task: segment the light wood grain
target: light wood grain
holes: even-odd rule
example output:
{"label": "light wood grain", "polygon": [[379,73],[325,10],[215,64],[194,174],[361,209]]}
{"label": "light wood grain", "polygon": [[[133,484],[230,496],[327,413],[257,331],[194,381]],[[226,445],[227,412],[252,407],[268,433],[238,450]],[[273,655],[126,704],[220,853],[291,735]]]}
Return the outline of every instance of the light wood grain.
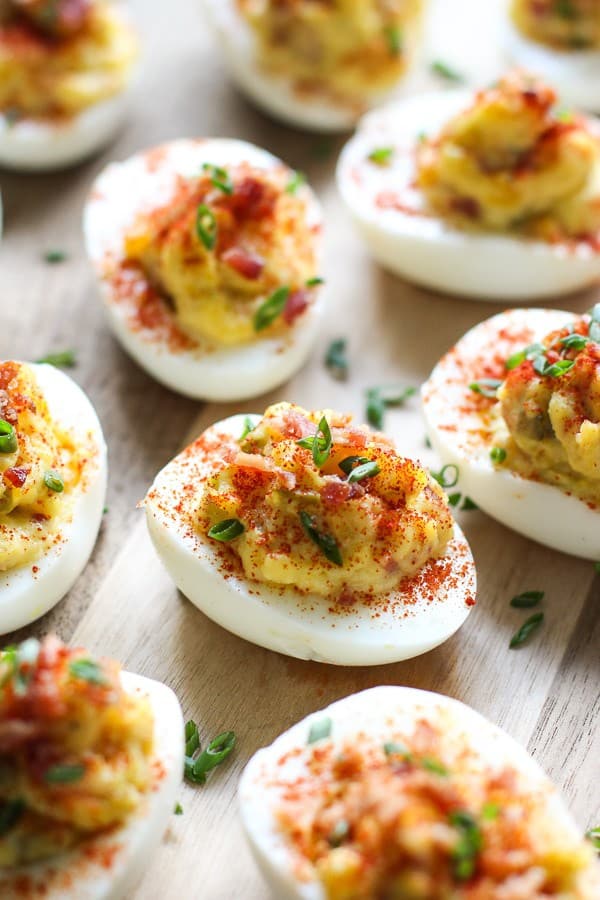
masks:
{"label": "light wood grain", "polygon": [[[245,643],[210,622],[175,591],[150,545],[141,513],[135,507],[160,466],[208,424],[240,407],[211,406],[204,409],[159,387],[124,356],[107,333],[82,250],[79,213],[92,177],[107,160],[178,135],[231,134],[261,143],[307,173],[324,202],[327,224],[325,273],[330,307],[318,346],[308,366],[286,388],[242,407],[260,412],[271,400],[286,398],[309,407],[327,405],[363,414],[365,387],[388,380],[420,385],[439,356],[469,327],[501,307],[445,298],[411,288],[375,267],[354,234],[337,197],[333,179],[335,153],[341,143],[324,141],[279,127],[246,106],[229,85],[193,2],[189,0],[136,0],[135,7],[145,35],[145,67],[131,121],[117,144],[100,158],[73,171],[49,177],[1,175],[6,234],[0,247],[0,357],[36,358],[52,349],[75,347],[79,361],[73,375],[91,395],[103,422],[109,445],[111,468],[109,510],[90,566],[66,599],[26,633],[42,634],[53,628],[63,637],[121,659],[128,668],[165,681],[177,691],[186,715],[199,719],[203,738],[233,727],[240,738],[237,756],[200,790],[181,785],[182,817],[174,818],[167,839],[135,896],[140,900],[181,896],[257,900],[266,894],[241,836],[234,795],[239,773],[252,752],[309,711],[353,691],[381,683],[406,684],[439,691],[468,702],[526,744],[564,790],[582,827],[600,820],[596,789],[600,782],[599,725],[599,586],[591,564],[549,551],[514,534],[478,512],[461,514],[461,522],[475,553],[479,577],[479,604],[458,634],[443,646],[416,660],[382,668],[344,670],[288,659]],[[546,626],[527,647],[510,653],[507,642],[523,616],[508,606],[511,595],[530,588],[546,590]],[[386,426],[403,451],[435,464],[425,445],[417,400],[388,414]],[[322,356],[327,343],[336,336],[349,337],[352,374],[347,384],[332,381],[323,370]],[[49,246],[68,250],[68,262],[49,268],[40,257]],[[591,292],[568,299],[568,308],[582,312],[593,300]]]}

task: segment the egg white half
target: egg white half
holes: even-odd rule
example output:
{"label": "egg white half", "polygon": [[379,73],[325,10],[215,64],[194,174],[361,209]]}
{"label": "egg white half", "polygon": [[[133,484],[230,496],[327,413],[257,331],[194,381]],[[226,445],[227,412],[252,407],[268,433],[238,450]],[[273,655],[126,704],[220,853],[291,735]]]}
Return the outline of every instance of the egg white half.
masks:
{"label": "egg white half", "polygon": [[[600,254],[587,244],[579,243],[574,247],[503,235],[472,233],[455,228],[427,210],[424,196],[414,185],[416,170],[415,149],[422,134],[433,136],[453,117],[472,103],[473,93],[461,90],[430,93],[411,98],[372,112],[363,119],[356,134],[345,147],[338,162],[337,177],[340,192],[360,235],[377,261],[387,269],[414,283],[446,293],[472,297],[476,299],[513,301],[561,295],[589,285],[600,278]],[[376,166],[367,158],[375,149],[395,148],[388,166]]]}
{"label": "egg white half", "polygon": [[[379,686],[347,697],[303,719],[281,735],[269,746],[258,751],[249,762],[240,781],[239,800],[243,826],[254,856],[274,896],[282,900],[325,900],[325,893],[316,876],[309,881],[299,881],[295,873],[294,857],[277,823],[276,812],[287,785],[311,776],[305,762],[308,757],[294,752],[306,747],[311,725],[325,718],[332,719],[331,740],[342,747],[348,740],[360,745],[360,734],[383,744],[390,739],[390,732],[410,733],[421,719],[442,727],[448,754],[460,763],[461,748],[468,747],[475,756],[474,764],[487,771],[500,771],[508,765],[520,773],[531,791],[539,791],[547,808],[548,819],[560,826],[561,832],[577,841],[582,837],[564,802],[545,774],[524,748],[506,733],[469,707],[455,700],[435,693],[399,686]],[[587,874],[587,884],[577,900],[592,900],[600,886],[600,872],[594,863]]]}
{"label": "egg white half", "polygon": [[[166,340],[149,329],[141,330],[131,327],[132,309],[116,299],[110,280],[104,273],[105,259],[118,260],[124,257],[124,237],[140,213],[168,203],[173,192],[177,176],[193,177],[201,173],[204,162],[226,167],[244,162],[267,171],[284,164],[268,152],[246,142],[230,139],[182,139],[108,166],[94,184],[84,215],[84,231],[88,253],[98,275],[100,294],[113,332],[124,348],[148,373],[173,390],[193,398],[220,401],[242,400],[265,392],[284,382],[303,365],[316,339],[322,307],[320,290],[310,307],[285,336],[261,338],[250,344],[234,347],[203,349],[200,344],[190,349],[173,349]],[[318,243],[322,216],[319,205],[310,187],[303,185],[297,193],[307,199],[309,225],[315,228],[315,238]]]}
{"label": "egg white half", "polygon": [[481,360],[503,359],[531,344],[539,341],[552,331],[573,322],[574,315],[565,311],[538,309],[516,309],[496,315],[471,329],[437,365],[422,389],[423,406],[427,432],[433,447],[444,464],[455,464],[459,470],[459,487],[484,511],[508,527],[538,542],[563,552],[594,560],[600,559],[600,509],[592,509],[583,501],[553,485],[529,480],[503,466],[495,466],[490,459],[491,446],[481,438],[481,418],[464,403],[473,397],[468,384],[482,377]]}
{"label": "egg white half", "polygon": [[182,780],[184,747],[184,724],[179,702],[173,692],[162,683],[128,672],[121,672],[122,683],[128,693],[146,695],[150,701],[154,717],[154,754],[156,761],[153,786],[144,797],[140,806],[120,827],[87,840],[79,847],[49,861],[10,870],[0,870],[0,890],[3,900],[23,900],[24,882],[30,890],[27,896],[42,896],[48,900],[121,900],[127,896],[145,872],[163,836],[173,812]]}
{"label": "egg white half", "polygon": [[[236,8],[235,0],[202,0],[207,20],[214,30],[233,80],[242,93],[262,110],[289,125],[324,133],[337,133],[347,131],[353,128],[361,114],[360,103],[354,108],[337,104],[325,97],[319,98],[312,96],[301,97],[291,82],[283,77],[275,77],[263,71],[256,57],[256,37],[251,27]],[[378,105],[398,93],[401,87],[396,86],[371,95],[366,105],[370,107]]]}
{"label": "egg white half", "polygon": [[[475,567],[468,544],[458,526],[444,556],[437,562],[428,563],[415,578],[410,596],[395,592],[374,601],[332,611],[330,599],[246,580],[242,572],[224,575],[223,546],[192,529],[177,508],[186,485],[193,485],[200,501],[203,484],[214,472],[215,452],[204,451],[196,444],[186,449],[159,473],[145,501],[148,528],[156,549],[170,576],[184,595],[210,618],[231,632],[256,644],[293,657],[341,665],[374,665],[407,659],[426,652],[449,638],[465,620],[472,606],[476,589]],[[224,420],[209,428],[205,435],[219,441],[219,435],[240,436],[243,430],[245,417],[238,415]],[[450,563],[450,569],[433,598],[427,587],[427,576]]]}
{"label": "egg white half", "polygon": [[78,440],[92,441],[96,448],[96,456],[87,460],[81,483],[73,489],[71,513],[60,529],[61,540],[49,539],[50,547],[39,558],[28,564],[0,573],[0,634],[5,634],[22,627],[39,618],[56,605],[71,588],[85,567],[94,547],[100,526],[105,502],[107,475],[107,453],[100,423],[87,396],[72,379],[55,367],[29,363],[48,404],[51,417]]}

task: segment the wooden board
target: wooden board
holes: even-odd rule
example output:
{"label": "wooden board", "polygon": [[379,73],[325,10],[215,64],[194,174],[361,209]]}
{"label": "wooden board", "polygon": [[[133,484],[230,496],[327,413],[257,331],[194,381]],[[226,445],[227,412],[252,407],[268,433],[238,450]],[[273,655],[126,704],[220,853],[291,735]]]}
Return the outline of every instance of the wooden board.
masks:
{"label": "wooden board", "polygon": [[[600,668],[599,582],[590,563],[562,556],[515,535],[479,512],[461,514],[461,522],[475,552],[479,576],[479,604],[459,633],[445,645],[419,659],[381,668],[347,670],[291,660],[248,644],[217,627],[177,594],[150,546],[141,512],[134,508],[160,466],[208,424],[240,407],[204,407],[169,393],[143,374],[118,348],[107,332],[81,246],[80,212],[91,178],[109,160],[175,136],[209,134],[243,137],[265,146],[308,174],[323,201],[326,215],[328,316],[310,364],[285,388],[241,408],[259,412],[272,400],[288,399],[309,407],[327,405],[363,415],[365,387],[388,381],[420,385],[439,356],[470,326],[499,310],[500,306],[444,298],[409,286],[377,269],[354,234],[337,197],[332,174],[340,143],[280,128],[246,105],[231,88],[193,1],[138,0],[133,4],[145,37],[145,64],[131,121],[115,146],[100,158],[67,173],[41,177],[1,174],[6,233],[0,246],[0,357],[36,358],[52,350],[75,347],[79,361],[73,375],[90,394],[103,422],[110,450],[111,476],[107,516],[90,566],[66,599],[51,613],[24,633],[42,634],[54,629],[64,638],[121,659],[127,668],[166,681],[178,694],[186,716],[200,720],[203,738],[232,727],[238,733],[239,747],[234,759],[202,788],[181,787],[184,815],[173,819],[166,841],[134,897],[150,900],[181,896],[257,900],[267,894],[243,841],[236,812],[235,788],[241,769],[252,752],[309,711],[353,691],[380,683],[404,684],[440,691],[465,701],[506,729],[528,747],[566,793],[582,828],[600,822],[596,787],[600,781],[598,676]],[[546,626],[526,648],[508,652],[508,639],[523,618],[507,604],[512,595],[526,589],[545,589]],[[403,451],[434,465],[435,459],[425,447],[418,403],[410,400],[405,409],[390,412],[385,425]],[[332,380],[323,369],[322,357],[329,340],[344,335],[350,342],[351,378],[345,385]],[[53,267],[42,262],[43,251],[57,247],[67,251],[69,260]],[[432,51],[456,66],[467,57],[454,44]],[[497,65],[469,29],[465,33],[491,73]],[[595,297],[591,291],[568,299],[568,308],[583,312]],[[481,0],[459,0],[463,12],[482,8]],[[449,38],[438,22],[439,41]]]}

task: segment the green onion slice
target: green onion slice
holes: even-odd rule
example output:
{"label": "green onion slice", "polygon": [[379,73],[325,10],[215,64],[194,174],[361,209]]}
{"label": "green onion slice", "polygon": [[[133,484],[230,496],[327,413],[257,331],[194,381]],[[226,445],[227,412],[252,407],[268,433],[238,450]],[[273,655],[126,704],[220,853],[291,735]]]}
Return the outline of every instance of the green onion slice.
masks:
{"label": "green onion slice", "polygon": [[458,840],[452,851],[453,869],[455,878],[460,881],[466,881],[472,878],[475,872],[478,856],[483,846],[483,835],[474,817],[467,811],[458,810],[450,814],[449,819],[451,825],[456,828],[459,834]]}
{"label": "green onion slice", "polygon": [[590,338],[586,336],[578,334],[571,334],[559,340],[561,344],[568,349],[572,349],[579,351],[585,348],[588,343],[590,343]]}
{"label": "green onion slice", "polygon": [[293,195],[295,195],[299,189],[306,181],[306,177],[303,173],[299,171],[295,171],[290,178],[285,188],[286,193]]}
{"label": "green onion slice", "polygon": [[543,345],[539,343],[535,343],[509,356],[505,362],[505,366],[507,370],[512,370],[526,360],[531,360],[541,353],[543,353],[545,349]]}
{"label": "green onion slice", "polygon": [[539,374],[543,376],[555,377],[559,377],[567,373],[575,364],[573,360],[565,359],[561,359],[552,364],[542,354],[534,358],[533,363],[534,370]]}
{"label": "green onion slice", "polygon": [[531,634],[535,632],[541,625],[544,619],[544,612],[540,612],[533,615],[528,619],[524,623],[513,636],[510,641],[509,646],[512,649],[520,646],[527,641]]}
{"label": "green onion slice", "polygon": [[216,242],[218,230],[217,222],[214,212],[205,204],[199,204],[196,216],[196,232],[199,239],[206,249],[210,251],[214,249]]}
{"label": "green onion slice", "polygon": [[202,167],[203,171],[209,175],[212,185],[227,195],[232,195],[234,188],[230,174],[224,168],[216,166],[210,163],[204,163]]}
{"label": "green onion slice", "polygon": [[331,718],[326,717],[313,722],[310,727],[307,742],[309,745],[327,738],[331,735],[333,724]]}
{"label": "green onion slice", "polygon": [[368,158],[369,161],[379,166],[384,167],[389,165],[392,159],[394,152],[394,147],[381,147],[373,150],[369,153]]}
{"label": "green onion slice", "polygon": [[325,357],[325,365],[333,377],[339,380],[345,380],[348,375],[349,366],[347,356],[347,341],[344,337],[333,340],[329,345]]}
{"label": "green onion slice", "polygon": [[62,493],[64,490],[64,482],[60,474],[53,470],[48,470],[44,475],[43,481],[48,489],[56,493]]}
{"label": "green onion slice", "polygon": [[510,602],[510,605],[515,608],[531,608],[537,605],[544,597],[544,591],[530,590],[532,591],[526,591],[513,597]]}
{"label": "green onion slice", "polygon": [[348,477],[348,483],[355,483],[367,478],[373,477],[380,473],[380,467],[376,461],[370,460],[359,465],[351,471]]}
{"label": "green onion slice", "polygon": [[290,287],[284,286],[275,290],[261,305],[255,313],[253,323],[255,331],[259,332],[267,328],[280,316],[284,309],[290,292]]}
{"label": "green onion slice", "polygon": [[457,484],[459,477],[459,469],[457,465],[453,464],[446,464],[437,472],[431,472],[432,477],[445,489],[452,488]]}
{"label": "green onion slice", "polygon": [[45,773],[44,780],[49,784],[67,784],[75,782],[81,779],[85,773],[85,766],[81,764],[58,764],[50,767]]}
{"label": "green onion slice", "polygon": [[235,518],[222,520],[222,521],[212,526],[208,532],[208,537],[223,542],[229,542],[237,538],[245,531],[245,527],[241,521]]}
{"label": "green onion slice", "polygon": [[39,364],[48,364],[56,367],[71,368],[75,367],[77,362],[76,355],[74,350],[67,350],[54,353],[51,353],[35,361]]}
{"label": "green onion slice", "polygon": [[390,54],[393,56],[398,56],[401,54],[403,47],[403,38],[401,29],[397,26],[393,25],[385,28],[384,33],[388,46]]}
{"label": "green onion slice", "polygon": [[94,685],[103,686],[108,683],[105,675],[100,664],[92,659],[86,658],[72,660],[69,666],[69,671],[72,676]]}
{"label": "green onion slice", "polygon": [[431,69],[433,73],[444,79],[453,83],[464,83],[464,76],[455,69],[446,63],[440,60],[436,60],[431,63]]}
{"label": "green onion slice", "polygon": [[330,455],[332,443],[332,437],[329,425],[325,417],[322,417],[320,421],[315,435],[303,438],[296,441],[297,445],[312,451],[313,461],[318,468],[322,467],[328,459]]}
{"label": "green onion slice", "polygon": [[319,532],[315,526],[313,517],[304,511],[300,511],[300,517],[303,528],[312,541],[317,545],[328,560],[338,566],[343,566],[343,561],[341,552],[334,537],[326,533]]}
{"label": "green onion slice", "polygon": [[18,439],[14,428],[10,423],[5,420],[0,418],[0,454],[11,454],[17,451],[18,447]]}
{"label": "green onion slice", "polygon": [[473,382],[469,384],[470,390],[491,399],[496,399],[498,388],[502,385],[502,380],[488,378],[484,378]]}
{"label": "green onion slice", "polygon": [[504,448],[498,447],[493,447],[490,451],[490,458],[494,464],[500,464],[505,461],[507,456],[507,452]]}
{"label": "green onion slice", "polygon": [[255,426],[253,421],[248,415],[244,419],[244,427],[239,439],[239,443],[243,441],[251,431],[253,431]]}

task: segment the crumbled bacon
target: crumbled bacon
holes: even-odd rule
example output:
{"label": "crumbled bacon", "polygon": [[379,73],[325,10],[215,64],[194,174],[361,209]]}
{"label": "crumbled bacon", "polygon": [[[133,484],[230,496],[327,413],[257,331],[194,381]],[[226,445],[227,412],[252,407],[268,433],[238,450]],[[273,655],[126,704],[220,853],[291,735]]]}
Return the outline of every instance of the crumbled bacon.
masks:
{"label": "crumbled bacon", "polygon": [[6,470],[3,475],[3,480],[15,488],[21,488],[26,482],[29,471],[29,467],[11,467]]}
{"label": "crumbled bacon", "polygon": [[249,280],[255,280],[261,277],[265,264],[264,259],[259,255],[251,251],[241,247],[233,246],[228,249],[222,254],[221,259],[224,263],[237,272],[243,277]]}
{"label": "crumbled bacon", "polygon": [[291,325],[305,310],[308,306],[310,301],[308,289],[300,289],[289,294],[286,304],[282,313],[282,317],[286,324]]}

